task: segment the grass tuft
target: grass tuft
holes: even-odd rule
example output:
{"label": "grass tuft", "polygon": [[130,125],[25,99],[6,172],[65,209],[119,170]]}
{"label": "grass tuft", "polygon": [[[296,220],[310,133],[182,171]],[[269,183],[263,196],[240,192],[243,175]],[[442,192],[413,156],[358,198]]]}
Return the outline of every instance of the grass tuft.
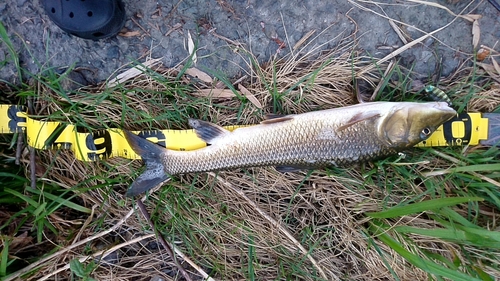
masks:
{"label": "grass tuft", "polygon": [[[493,280],[499,278],[500,237],[498,233],[499,187],[499,150],[495,148],[450,147],[419,149],[349,169],[334,168],[327,170],[281,174],[271,168],[256,168],[176,177],[142,199],[157,229],[173,246],[178,258],[195,280],[210,277],[219,280],[337,280],[425,280]],[[240,49],[251,67],[245,79],[231,79],[216,71],[202,70],[214,76],[213,83],[186,74],[192,66],[192,54],[182,66],[170,68],[136,62],[143,70],[113,87],[104,84],[69,90],[63,84],[72,69],[60,74],[48,67],[25,88],[16,90],[19,97],[34,97],[34,118],[78,125],[78,129],[90,131],[115,127],[134,130],[187,129],[187,118],[199,118],[223,125],[257,124],[266,113],[291,114],[355,104],[353,85],[359,81],[366,85],[377,100],[407,101],[424,99],[411,70],[394,63],[388,64],[361,55],[354,50],[353,38],[338,39],[338,48],[320,52],[321,47],[310,43],[288,55],[260,65],[251,53]],[[115,158],[90,162],[78,162],[68,150],[36,150],[36,189],[30,189],[29,174],[30,163],[27,153],[22,154],[22,170],[16,169],[12,164],[11,140],[2,139],[0,151],[2,164],[10,168],[0,173],[0,241],[0,277],[6,280],[22,279],[35,280],[80,278],[86,280],[120,280],[139,279],[156,275],[166,280],[177,280],[181,276],[175,264],[154,238],[154,232],[136,210],[136,203],[124,196],[125,190],[142,169],[142,162]],[[491,112],[499,108],[498,83],[477,65],[460,67],[454,75],[438,80],[439,87],[449,94],[460,110]],[[216,97],[208,93],[224,88],[233,96]],[[243,85],[254,96],[252,102],[237,86]]]}

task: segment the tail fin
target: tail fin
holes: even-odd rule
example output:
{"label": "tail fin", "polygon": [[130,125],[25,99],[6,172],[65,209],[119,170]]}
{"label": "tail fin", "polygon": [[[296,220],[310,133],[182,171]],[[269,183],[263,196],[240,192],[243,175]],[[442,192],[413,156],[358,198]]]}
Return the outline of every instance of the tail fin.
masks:
{"label": "tail fin", "polygon": [[155,187],[168,179],[169,177],[166,173],[161,159],[164,149],[157,145],[128,131],[124,130],[125,137],[133,150],[141,156],[146,165],[146,169],[132,184],[128,190],[126,195],[130,197],[138,195]]}

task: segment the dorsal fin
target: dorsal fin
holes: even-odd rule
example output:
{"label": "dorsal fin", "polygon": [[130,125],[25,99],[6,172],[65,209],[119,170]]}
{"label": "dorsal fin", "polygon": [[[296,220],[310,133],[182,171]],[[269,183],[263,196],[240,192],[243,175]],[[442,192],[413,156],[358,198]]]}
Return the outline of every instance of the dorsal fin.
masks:
{"label": "dorsal fin", "polygon": [[222,127],[215,124],[209,122],[196,119],[191,119],[191,117],[188,121],[188,123],[195,131],[198,137],[207,143],[212,144],[213,140],[216,138],[229,133],[231,132],[227,130]]}
{"label": "dorsal fin", "polygon": [[366,120],[377,117],[381,117],[379,113],[367,112],[361,112],[356,114],[347,122],[347,123],[337,128],[337,131],[340,131],[345,129],[353,125]]}
{"label": "dorsal fin", "polygon": [[287,115],[272,113],[267,113],[266,115],[265,113],[264,120],[266,120],[280,118],[287,116]]}
{"label": "dorsal fin", "polygon": [[293,119],[293,115],[288,115],[270,114],[266,114],[265,116],[265,120],[262,121],[261,124],[270,124],[288,121]]}

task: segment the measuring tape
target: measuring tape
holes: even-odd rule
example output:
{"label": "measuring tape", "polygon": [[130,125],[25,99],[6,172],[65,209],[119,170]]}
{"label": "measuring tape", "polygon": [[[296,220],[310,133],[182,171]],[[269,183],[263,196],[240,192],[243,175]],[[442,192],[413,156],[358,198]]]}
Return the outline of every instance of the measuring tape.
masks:
{"label": "measuring tape", "polygon": [[[27,116],[26,107],[17,105],[0,105],[0,133],[26,133],[28,146],[38,149],[67,149],[73,151],[77,159],[84,161],[92,161],[114,157],[121,157],[129,159],[140,159],[140,156],[133,151],[126,140],[121,129],[107,129],[90,132],[79,132],[74,125],[57,122],[36,120]],[[420,147],[475,145],[488,138],[488,118],[483,118],[481,113],[463,113],[443,124],[426,140],[415,146]],[[169,149],[182,151],[195,150],[206,146],[207,144],[197,136],[194,130],[149,130],[136,132],[140,136]],[[231,131],[242,126],[228,126],[223,127]]]}
{"label": "measuring tape", "polygon": [[446,122],[442,125],[427,139],[417,144],[416,147],[454,146],[471,145],[478,145],[483,140],[487,140],[488,136],[489,122],[488,118],[483,118],[482,113],[461,113],[452,119]]}

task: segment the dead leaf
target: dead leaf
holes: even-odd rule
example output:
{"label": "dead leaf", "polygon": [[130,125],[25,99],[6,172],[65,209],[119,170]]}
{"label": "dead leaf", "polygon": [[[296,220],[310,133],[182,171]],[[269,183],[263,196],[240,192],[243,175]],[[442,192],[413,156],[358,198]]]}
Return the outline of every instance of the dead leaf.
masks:
{"label": "dead leaf", "polygon": [[263,108],[262,104],[260,103],[254,95],[250,93],[250,91],[246,89],[243,85],[239,84],[238,85],[238,90],[253,104],[258,108],[261,109]]}
{"label": "dead leaf", "polygon": [[108,82],[108,87],[113,87],[117,85],[135,77],[141,74],[146,71],[146,68],[149,68],[159,63],[161,63],[161,58],[156,58],[158,59],[151,59],[145,62],[141,65],[138,65],[116,76],[116,78],[110,79]]}
{"label": "dead leaf", "polygon": [[33,239],[33,237],[29,237],[27,234],[27,232],[23,232],[23,233],[19,235],[16,237],[12,237],[11,243],[9,247],[10,252],[15,252],[15,251],[24,247],[32,243]]}
{"label": "dead leaf", "polygon": [[[232,90],[226,89],[203,89],[196,92],[191,93],[192,95],[200,97],[223,98],[233,98],[237,96]],[[238,84],[238,89],[241,91],[237,93],[244,96],[257,107],[261,109],[263,107],[259,101],[248,90],[240,84]]]}
{"label": "dead leaf", "polygon": [[495,71],[496,69],[497,74],[499,74],[500,76],[500,67],[496,61],[494,57],[490,58],[492,59],[492,61]]}
{"label": "dead leaf", "polygon": [[131,31],[121,32],[117,35],[124,37],[132,37],[139,36],[141,35],[140,31],[136,31],[138,30],[134,31]]}
{"label": "dead leaf", "polygon": [[498,75],[498,71],[496,70],[494,66],[487,64],[479,62],[478,61],[477,65],[484,69],[494,80],[500,83],[500,75]]}
{"label": "dead leaf", "polygon": [[474,20],[472,28],[473,42],[473,48],[476,49],[479,43],[480,37],[480,31],[479,22],[478,20]]}
{"label": "dead leaf", "polygon": [[190,33],[189,29],[188,32],[188,40],[187,38],[188,49],[189,55],[192,56],[192,61],[195,65],[197,61],[197,58],[195,50],[195,45]]}
{"label": "dead leaf", "polygon": [[213,81],[211,77],[209,75],[202,71],[198,69],[193,67],[186,70],[185,73],[196,78],[197,78],[206,83],[210,83],[210,85]]}
{"label": "dead leaf", "polygon": [[223,89],[227,87],[226,86],[224,82],[219,80],[215,85],[215,88],[219,89]]}
{"label": "dead leaf", "polygon": [[482,18],[482,15],[478,14],[465,14],[467,15],[462,15],[461,17],[472,22],[476,20],[478,20]]}

